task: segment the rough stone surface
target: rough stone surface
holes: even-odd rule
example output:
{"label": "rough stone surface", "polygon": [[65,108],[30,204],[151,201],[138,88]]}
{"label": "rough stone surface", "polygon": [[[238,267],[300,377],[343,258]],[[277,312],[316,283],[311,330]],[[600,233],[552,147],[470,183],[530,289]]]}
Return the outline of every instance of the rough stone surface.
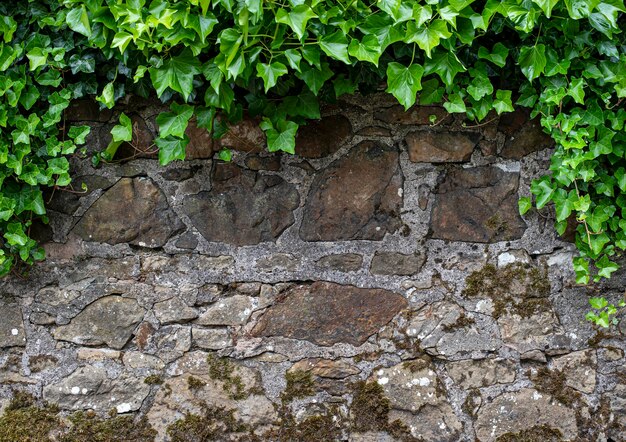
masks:
{"label": "rough stone surface", "polygon": [[516,375],[516,369],[515,365],[512,361],[503,359],[484,359],[479,361],[469,360],[465,360],[456,362],[452,362],[447,365],[447,370],[448,374],[456,384],[465,389],[486,387],[497,384],[506,384],[514,382]]}
{"label": "rough stone surface", "polygon": [[596,386],[596,373],[597,359],[595,350],[590,349],[582,351],[575,352],[553,359],[552,368],[565,374],[566,378],[565,384],[584,393],[593,393]]}
{"label": "rough stone surface", "polygon": [[496,167],[487,166],[467,169],[454,169],[449,172],[437,190],[437,195],[432,217],[432,238],[471,242],[485,243],[520,238],[527,227],[524,221],[520,218],[517,206],[519,174],[505,171]]}
{"label": "rough stone surface", "polygon": [[344,272],[352,272],[357,271],[361,268],[363,261],[363,256],[356,254],[336,254],[334,255],[328,255],[321,258],[317,261],[317,265],[322,268]]}
{"label": "rough stone surface", "polygon": [[334,153],[352,136],[352,128],[350,122],[346,117],[339,115],[333,115],[309,122],[305,125],[300,127],[296,139],[296,145],[295,149],[296,155],[306,158],[318,158],[325,157]]}
{"label": "rough stone surface", "polygon": [[450,132],[438,133],[427,131],[410,132],[405,139],[407,145],[410,161],[415,162],[430,162],[434,163],[455,162],[465,162],[469,160],[479,138],[479,134],[475,133],[471,134]]}
{"label": "rough stone surface", "polygon": [[543,425],[560,431],[566,440],[574,440],[578,434],[578,430],[574,411],[555,402],[548,396],[533,389],[525,388],[516,392],[506,393],[499,396],[492,401],[483,405],[479,412],[475,426],[476,435],[480,442],[493,442],[500,436],[507,433],[515,433],[535,427]]}
{"label": "rough stone surface", "polygon": [[401,105],[396,105],[389,108],[378,110],[374,112],[374,117],[378,120],[388,123],[408,125],[431,125],[430,116],[434,114],[438,122],[440,121],[448,115],[444,108],[436,106],[415,106],[406,111]]}
{"label": "rough stone surface", "polygon": [[294,187],[277,176],[267,176],[244,170],[231,164],[215,165],[213,176],[214,186],[211,191],[189,196],[184,200],[183,210],[201,234],[209,241],[214,241],[237,245],[251,245],[266,241],[273,241],[288,227],[294,222],[293,211],[299,204],[300,198]]}
{"label": "rough stone surface", "polygon": [[281,336],[307,340],[319,345],[330,345],[340,342],[345,342],[354,345],[360,345],[370,336],[376,332],[408,304],[401,296],[385,290],[363,289],[324,282],[316,282],[310,285],[299,285],[290,290],[282,300],[273,306],[263,315],[253,331],[256,336]]}
{"label": "rough stone surface", "polygon": [[543,132],[539,119],[529,120],[529,115],[527,109],[520,109],[512,113],[504,115],[500,118],[499,124],[499,128],[506,136],[501,153],[501,157],[512,159],[520,159],[533,152],[553,147],[554,143],[550,136]]}
{"label": "rough stone surface", "polygon": [[26,346],[26,339],[22,314],[22,311],[19,304],[12,302],[7,298],[0,298],[0,318],[2,318],[2,323],[0,326],[0,348],[5,347],[22,346]]}
{"label": "rough stone surface", "polygon": [[68,324],[57,328],[53,332],[53,336],[57,339],[84,345],[100,345],[105,344],[115,349],[121,349],[130,339],[136,326],[141,322],[145,312],[134,299],[124,298],[120,296],[109,296],[98,300],[89,305]]}
{"label": "rough stone surface", "polygon": [[232,345],[232,340],[227,329],[205,329],[194,327],[192,330],[192,344],[202,349],[215,350],[220,350],[228,347]]}
{"label": "rough stone surface", "polygon": [[420,253],[416,253],[415,255],[408,255],[392,252],[376,252],[372,260],[370,271],[372,274],[383,275],[402,275],[409,276],[418,273],[426,260],[426,256]]}
{"label": "rough stone surface", "polygon": [[296,362],[289,370],[289,372],[305,371],[317,376],[325,378],[339,379],[358,374],[362,371],[359,368],[345,361],[339,360],[329,360],[317,358],[307,359]]}
{"label": "rough stone surface", "polygon": [[163,324],[167,324],[181,322],[188,322],[198,317],[198,314],[196,310],[187,306],[180,298],[175,297],[164,301],[156,303],[153,307],[156,318]]}
{"label": "rough stone surface", "polygon": [[363,142],[356,146],[345,156],[334,162],[327,168],[317,174],[312,184],[306,203],[300,236],[304,241],[323,241],[361,239],[381,240],[385,234],[395,232],[400,226],[399,211],[402,200],[402,175],[398,163],[398,153],[393,149],[374,142]]}
{"label": "rough stone surface", "polygon": [[110,189],[94,203],[75,227],[74,232],[86,240],[116,244],[127,242],[144,247],[162,247],[170,236],[182,228],[182,224],[174,212],[170,210],[165,195],[150,178],[122,178]]}
{"label": "rough stone surface", "polygon": [[255,307],[256,302],[252,297],[241,295],[235,295],[217,302],[210,305],[205,312],[201,314],[196,323],[200,325],[240,325],[246,322]]}

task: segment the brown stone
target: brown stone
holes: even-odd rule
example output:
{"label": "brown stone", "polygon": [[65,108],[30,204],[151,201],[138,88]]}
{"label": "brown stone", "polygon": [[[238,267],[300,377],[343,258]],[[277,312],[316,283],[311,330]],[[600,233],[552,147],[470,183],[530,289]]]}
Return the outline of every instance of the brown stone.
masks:
{"label": "brown stone", "polygon": [[[61,213],[72,215],[80,205],[81,198],[88,195],[97,190],[101,190],[107,189],[115,183],[107,178],[97,175],[88,175],[86,176],[80,176],[72,179],[72,183],[73,191],[70,192],[61,190],[57,190],[53,193],[48,191],[44,195],[45,200],[49,201],[48,208]],[[82,190],[83,183],[86,186],[87,190]]]}
{"label": "brown stone", "polygon": [[401,222],[399,213],[402,205],[402,196],[403,177],[399,166],[398,153],[395,149],[372,141],[364,141],[353,148],[348,154],[332,163],[325,169],[316,173],[306,203],[300,237],[306,241],[353,240],[357,239],[380,240],[388,233],[393,233],[400,227]]}
{"label": "brown stone", "polygon": [[430,116],[434,114],[437,118],[436,121],[440,121],[449,114],[443,107],[435,106],[415,106],[406,111],[404,109],[401,105],[397,105],[382,110],[376,111],[374,115],[375,119],[388,123],[393,124],[422,125],[431,125]]}
{"label": "brown stone", "polygon": [[207,159],[212,158],[216,150],[214,148],[214,140],[213,140],[210,132],[203,128],[198,127],[196,123],[196,118],[190,120],[185,133],[189,138],[189,142],[185,149],[186,155],[186,159],[192,160],[195,159]]}
{"label": "brown stone", "polygon": [[506,135],[505,142],[500,155],[505,158],[510,159],[519,159],[533,152],[553,147],[554,143],[551,137],[547,134],[543,132],[539,119],[530,119],[528,110],[519,108],[516,112],[504,114],[500,117],[498,129]]}
{"label": "brown stone", "polygon": [[280,157],[275,155],[268,157],[261,156],[254,154],[247,156],[245,161],[246,167],[252,170],[258,171],[259,170],[264,170],[277,171],[281,169],[281,164]]}
{"label": "brown stone", "polygon": [[444,132],[416,131],[408,134],[405,139],[408,148],[409,158],[411,162],[427,162],[431,163],[452,162],[464,162],[469,160],[474,149],[480,137],[479,133],[472,133]]}
{"label": "brown stone", "polygon": [[253,336],[282,336],[290,338],[307,340],[319,345],[327,346],[342,342],[357,346],[363,344],[368,338],[391,320],[396,314],[407,306],[407,302],[402,296],[383,289],[364,289],[327,282],[317,282],[310,285],[298,285],[286,291],[279,301],[264,314],[252,331]]}
{"label": "brown stone", "polygon": [[358,131],[356,134],[365,137],[390,137],[392,132],[388,129],[380,126],[368,126],[370,127],[365,127]]}
{"label": "brown stone", "polygon": [[300,127],[296,139],[296,146],[295,151],[297,155],[307,158],[320,158],[325,157],[334,153],[352,136],[352,128],[350,122],[346,117],[340,115],[326,116],[320,120],[314,120],[309,122],[305,125]]}
{"label": "brown stone", "polygon": [[223,148],[228,148],[245,152],[253,152],[257,153],[263,151],[266,146],[266,139],[265,135],[259,126],[260,119],[247,117],[235,124],[229,125],[229,131],[222,137],[214,141],[214,150],[217,151]]}
{"label": "brown stone", "polygon": [[526,224],[519,215],[517,204],[518,196],[517,191],[519,180],[519,173],[506,172],[499,168],[490,166],[465,169],[458,168],[450,170],[437,190],[437,196],[433,211],[431,228],[432,238],[459,241],[487,243],[521,238],[526,228]]}
{"label": "brown stone", "polygon": [[335,254],[333,255],[328,255],[321,258],[317,261],[317,265],[326,269],[344,272],[350,272],[357,271],[360,269],[363,262],[363,257],[358,254]]}
{"label": "brown stone", "polygon": [[189,196],[183,201],[183,211],[191,220],[193,224],[208,241],[222,242],[237,245],[250,245],[268,241],[274,241],[288,227],[294,223],[293,210],[299,206],[300,198],[296,188],[278,176],[261,174],[243,169],[233,164],[218,163],[213,170],[213,187],[211,191]]}
{"label": "brown stone", "polygon": [[370,271],[372,274],[383,275],[402,275],[406,276],[413,275],[419,272],[426,260],[426,255],[419,253],[412,255],[408,255],[392,252],[376,252],[371,262]]}
{"label": "brown stone", "polygon": [[155,333],[156,329],[148,322],[142,322],[138,327],[135,333],[134,341],[137,346],[140,350],[144,350],[147,346],[149,342],[151,336]]}
{"label": "brown stone", "polygon": [[287,371],[292,372],[302,371],[309,372],[313,375],[326,378],[337,379],[341,379],[358,374],[362,371],[357,367],[347,362],[340,360],[332,360],[316,358],[309,359],[304,359],[297,362]]}
{"label": "brown stone", "polygon": [[69,106],[64,112],[64,117],[66,121],[71,122],[83,121],[106,122],[112,117],[112,111],[106,108],[100,109],[100,105],[94,100],[86,98],[72,101]]}
{"label": "brown stone", "polygon": [[110,244],[129,243],[145,247],[162,247],[173,234],[181,230],[183,225],[174,212],[170,209],[165,195],[150,178],[123,178],[97,200],[89,209],[74,229],[74,233],[88,241],[105,242]]}

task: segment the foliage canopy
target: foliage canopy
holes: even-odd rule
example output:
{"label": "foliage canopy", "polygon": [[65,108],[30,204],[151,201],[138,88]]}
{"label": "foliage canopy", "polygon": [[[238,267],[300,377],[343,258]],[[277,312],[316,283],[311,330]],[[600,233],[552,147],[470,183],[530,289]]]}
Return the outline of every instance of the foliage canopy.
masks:
{"label": "foliage canopy", "polygon": [[[156,95],[171,108],[157,117],[160,133],[155,142],[161,164],[184,158],[188,138],[183,134],[191,117],[218,138],[245,113],[262,116],[269,150],[293,153],[298,125],[320,116],[319,100],[332,101],[343,94],[373,91],[384,81],[387,90],[403,105],[442,103],[449,112],[465,113],[470,121],[482,121],[491,113],[513,112],[513,105],[529,107],[556,143],[549,174],[533,182],[531,192],[538,210],[552,202],[556,210],[556,230],[562,234],[572,213],[578,221],[577,245],[581,255],[574,260],[578,283],[587,283],[591,277],[609,277],[618,267],[614,257],[626,249],[626,66],[625,9],[623,0],[334,0],[17,0],[0,4],[0,226],[0,274],[7,274],[17,262],[32,263],[45,255],[28,233],[35,218],[47,221],[42,187],[67,188],[70,184],[68,156],[80,154],[90,127],[84,126],[67,127],[62,115],[72,99],[94,94],[102,105],[110,108],[126,94]],[[118,146],[132,138],[131,120],[123,113],[108,148],[93,160],[111,160]],[[520,199],[520,212],[525,213],[534,204],[529,197]]]}

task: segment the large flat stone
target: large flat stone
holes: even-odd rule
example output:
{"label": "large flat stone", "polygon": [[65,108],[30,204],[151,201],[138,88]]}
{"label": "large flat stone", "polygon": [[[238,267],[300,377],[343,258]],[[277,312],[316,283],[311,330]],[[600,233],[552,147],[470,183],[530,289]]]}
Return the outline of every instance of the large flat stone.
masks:
{"label": "large flat stone", "polygon": [[84,215],[75,227],[74,232],[87,241],[105,242],[110,244],[129,243],[145,247],[162,247],[172,235],[182,229],[183,225],[174,212],[170,209],[165,195],[150,178],[122,178],[95,202]]}
{"label": "large flat stone", "polygon": [[213,171],[213,190],[186,197],[183,203],[183,210],[198,230],[208,241],[221,242],[237,245],[251,245],[274,240],[288,227],[294,223],[293,210],[299,206],[300,198],[295,187],[276,175],[265,175],[245,170],[233,164],[217,164]]}
{"label": "large flat stone", "polygon": [[507,172],[497,167],[485,166],[466,169],[456,168],[449,171],[437,189],[431,224],[432,238],[458,241],[488,243],[522,238],[526,225],[519,215],[517,203],[518,195],[519,173]]}
{"label": "large flat stone", "polygon": [[350,122],[346,117],[339,115],[323,117],[321,120],[310,121],[299,129],[296,139],[296,144],[295,151],[297,155],[307,158],[320,158],[330,155],[338,150],[352,135],[352,128]]}
{"label": "large flat stone", "polygon": [[518,108],[515,112],[503,114],[500,118],[498,129],[505,134],[506,138],[500,155],[505,158],[510,159],[520,159],[533,152],[553,147],[555,143],[548,134],[544,133],[538,118],[530,120],[529,115],[529,110],[522,108]]}
{"label": "large flat stone", "polygon": [[388,123],[395,124],[420,125],[430,125],[430,115],[436,115],[436,121],[440,121],[448,115],[448,113],[443,107],[435,106],[412,106],[409,110],[405,111],[402,105],[396,105],[391,107],[382,109],[375,112],[374,115],[375,119]]}
{"label": "large flat stone", "polygon": [[410,162],[417,162],[439,163],[448,162],[464,162],[469,160],[474,149],[480,137],[479,133],[472,133],[444,132],[440,133],[428,131],[418,131],[407,134],[405,141],[407,145]]}
{"label": "large flat stone", "polygon": [[1,320],[0,325],[0,347],[25,346],[26,342],[25,331],[23,321],[22,311],[19,305],[7,299],[0,298],[0,316]]}
{"label": "large flat stone", "polygon": [[386,290],[378,289],[364,289],[327,282],[316,282],[310,285],[298,285],[288,290],[285,295],[264,314],[251,333],[256,336],[279,336],[307,340],[319,345],[327,346],[342,342],[354,345],[360,345],[387,323],[399,312],[407,306],[407,302],[402,296]]}
{"label": "large flat stone", "polygon": [[124,298],[120,296],[108,296],[97,300],[89,305],[66,325],[56,328],[53,333],[54,339],[68,341],[83,345],[101,345],[105,344],[113,348],[122,349],[131,337],[135,328],[143,318],[145,311],[134,299]]}
{"label": "large flat stone", "polygon": [[366,239],[371,240],[380,240],[388,233],[393,233],[401,226],[400,213],[402,205],[402,193],[403,177],[399,166],[398,153],[395,149],[372,141],[365,141],[356,146],[345,156],[334,162],[315,176],[306,203],[300,236],[304,241],[324,241]]}

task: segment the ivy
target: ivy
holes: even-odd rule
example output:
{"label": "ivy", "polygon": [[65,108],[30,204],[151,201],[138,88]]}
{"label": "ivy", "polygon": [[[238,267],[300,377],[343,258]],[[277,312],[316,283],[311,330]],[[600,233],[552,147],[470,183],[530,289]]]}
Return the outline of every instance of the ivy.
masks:
{"label": "ivy", "polygon": [[[415,104],[442,104],[449,112],[462,113],[476,123],[492,114],[512,112],[514,105],[528,107],[556,143],[549,174],[532,183],[529,196],[519,201],[520,213],[554,205],[557,232],[563,232],[569,219],[577,224],[576,244],[580,252],[573,265],[580,283],[609,276],[617,269],[616,259],[626,250],[626,42],[623,31],[626,27],[624,0],[571,1],[567,0],[378,0],[290,1],[230,0],[17,0],[0,4],[0,233],[0,275],[43,258],[43,253],[29,234],[34,222],[47,222],[42,189],[72,190],[68,159],[82,154],[89,127],[68,127],[63,115],[72,100],[87,96],[95,97],[102,107],[111,108],[126,95],[156,96],[171,107],[156,118],[160,134],[154,142],[161,164],[184,159],[188,141],[185,131],[190,120],[218,137],[245,114],[261,117],[270,150],[294,153],[296,130],[309,119],[319,118],[319,101],[333,101],[343,94],[376,90],[381,83],[407,109]],[[94,164],[113,160],[120,145],[133,142],[132,121],[123,113],[112,131],[112,144],[93,158]],[[224,149],[217,157],[228,162],[232,154]]]}

